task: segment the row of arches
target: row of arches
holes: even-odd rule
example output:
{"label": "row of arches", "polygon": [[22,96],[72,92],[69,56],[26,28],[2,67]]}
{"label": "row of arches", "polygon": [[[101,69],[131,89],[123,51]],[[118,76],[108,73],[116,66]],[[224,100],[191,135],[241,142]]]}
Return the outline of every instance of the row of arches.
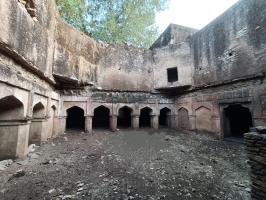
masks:
{"label": "row of arches", "polygon": [[42,141],[52,137],[52,136],[57,134],[56,127],[58,126],[54,122],[56,114],[56,109],[55,105],[50,107],[50,117],[46,116],[46,109],[42,102],[35,103],[35,104],[32,108],[32,117],[25,117],[25,111],[24,104],[17,98],[13,94],[0,99],[0,127],[1,125],[0,134],[0,159],[11,158],[15,157],[18,155],[23,155],[27,151],[27,147],[32,144],[36,144],[39,145]]}
{"label": "row of arches", "polygon": [[[75,106],[74,107],[67,109],[67,113],[66,126],[67,129],[72,128],[84,129],[85,126],[84,111],[82,108]],[[100,107],[95,108],[92,120],[92,127],[95,128],[108,128],[110,124],[109,125],[110,121],[109,119],[110,115],[110,111],[107,107],[103,106],[98,106]],[[132,127],[132,121],[133,109],[127,106],[124,106],[118,110],[117,121],[117,127]],[[151,119],[152,109],[148,107],[145,107],[140,110],[139,121],[139,127],[150,127],[151,125]],[[159,126],[164,127],[170,127],[169,116],[171,112],[172,111],[168,108],[164,107],[164,108],[160,110],[159,121]]]}

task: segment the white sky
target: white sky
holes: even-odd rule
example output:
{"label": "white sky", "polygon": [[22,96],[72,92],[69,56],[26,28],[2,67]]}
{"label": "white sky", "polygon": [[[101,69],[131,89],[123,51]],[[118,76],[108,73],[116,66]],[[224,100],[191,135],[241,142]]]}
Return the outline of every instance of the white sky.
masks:
{"label": "white sky", "polygon": [[213,20],[221,14],[227,9],[239,0],[172,0],[169,7],[170,8],[156,15],[156,22],[159,27],[161,33],[164,31],[170,23],[178,24],[181,25],[197,29],[201,29],[202,28]]}

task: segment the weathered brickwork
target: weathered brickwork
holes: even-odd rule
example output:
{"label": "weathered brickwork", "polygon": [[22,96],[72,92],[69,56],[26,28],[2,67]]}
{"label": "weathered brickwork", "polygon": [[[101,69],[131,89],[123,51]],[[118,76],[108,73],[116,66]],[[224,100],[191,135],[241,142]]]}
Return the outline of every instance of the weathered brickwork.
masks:
{"label": "weathered brickwork", "polygon": [[251,199],[256,200],[266,199],[266,145],[266,127],[258,127],[254,129],[254,132],[250,132],[245,134],[246,154],[249,159],[248,164],[250,165],[251,169],[249,173],[250,174],[251,186]]}

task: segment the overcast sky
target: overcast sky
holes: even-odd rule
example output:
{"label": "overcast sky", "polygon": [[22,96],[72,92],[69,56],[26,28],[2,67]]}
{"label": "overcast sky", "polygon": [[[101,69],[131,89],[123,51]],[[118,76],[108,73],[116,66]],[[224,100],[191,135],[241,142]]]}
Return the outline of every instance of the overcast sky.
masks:
{"label": "overcast sky", "polygon": [[210,22],[217,17],[231,6],[239,0],[171,0],[170,4],[169,9],[157,14],[156,20],[161,32],[163,32],[170,23],[178,24],[181,25],[197,29],[201,29]]}

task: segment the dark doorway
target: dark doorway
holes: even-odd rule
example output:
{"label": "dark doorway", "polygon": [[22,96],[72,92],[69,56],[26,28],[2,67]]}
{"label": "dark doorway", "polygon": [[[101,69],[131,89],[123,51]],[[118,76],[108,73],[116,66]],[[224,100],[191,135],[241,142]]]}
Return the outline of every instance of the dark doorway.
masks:
{"label": "dark doorway", "polygon": [[94,114],[92,122],[92,127],[95,128],[103,127],[105,128],[109,128],[109,109],[103,106],[101,106],[94,109]]}
{"label": "dark doorway", "polygon": [[73,107],[68,109],[67,111],[66,128],[69,129],[80,129],[85,130],[85,125],[84,110],[76,106]]}
{"label": "dark doorway", "polygon": [[231,137],[229,136],[238,137],[243,137],[243,134],[249,132],[249,128],[253,126],[251,113],[250,113],[249,109],[244,107],[240,104],[235,104],[237,105],[230,105],[226,108],[224,110],[224,137]]}
{"label": "dark doorway", "polygon": [[167,108],[164,108],[160,110],[159,121],[159,126],[164,127],[168,127],[170,122],[169,121],[169,115],[171,111],[171,110]]}
{"label": "dark doorway", "polygon": [[119,108],[118,117],[117,124],[118,122],[118,127],[131,127],[131,115],[132,109],[129,109],[131,108],[124,106],[126,107],[124,107],[120,109]]}
{"label": "dark doorway", "polygon": [[142,109],[141,109],[140,113],[139,124],[140,127],[150,127],[151,125],[150,118],[150,114],[152,110],[150,108],[146,107]]}

